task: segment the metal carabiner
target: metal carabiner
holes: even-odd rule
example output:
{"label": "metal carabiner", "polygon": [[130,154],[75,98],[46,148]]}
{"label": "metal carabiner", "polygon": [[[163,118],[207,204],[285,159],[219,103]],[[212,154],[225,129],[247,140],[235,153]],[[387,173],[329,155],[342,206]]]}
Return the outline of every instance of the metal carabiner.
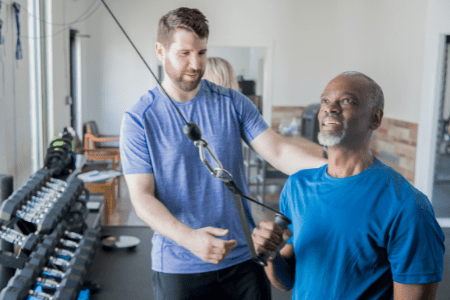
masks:
{"label": "metal carabiner", "polygon": [[[216,177],[221,177],[221,176],[225,170],[223,168],[222,164],[213,152],[208,145],[207,141],[203,139],[198,140],[200,141],[195,141],[194,143],[197,148],[199,148],[200,159],[207,168],[213,177],[218,178]],[[217,166],[216,168],[213,168],[209,162],[205,155],[205,149],[206,149],[215,162]]]}

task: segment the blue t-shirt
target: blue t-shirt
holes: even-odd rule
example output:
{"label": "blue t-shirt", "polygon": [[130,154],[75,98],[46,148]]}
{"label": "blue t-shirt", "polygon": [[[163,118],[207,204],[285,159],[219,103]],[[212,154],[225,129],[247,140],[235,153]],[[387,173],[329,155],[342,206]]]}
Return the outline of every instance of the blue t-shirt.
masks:
{"label": "blue t-shirt", "polygon": [[[231,191],[217,178],[213,178],[200,159],[198,149],[183,133],[184,122],[166,96],[157,87],[143,96],[124,116],[121,128],[121,157],[124,174],[154,173],[156,188],[156,196],[178,220],[195,229],[211,226],[230,230],[230,234],[222,238],[227,240],[236,239],[239,244],[221,264],[213,264],[205,262],[171,240],[155,232],[152,242],[152,270],[167,273],[198,273],[222,269],[251,259]],[[252,102],[239,92],[216,85],[206,80],[202,80],[198,94],[188,102],[175,104],[188,121],[197,123],[202,131],[202,135],[225,169],[231,173],[236,184],[244,193],[249,194],[244,172],[241,142],[241,138],[248,144],[268,127]],[[244,200],[247,217],[252,231],[254,226],[249,202]],[[206,154],[213,166],[213,160]]]}
{"label": "blue t-shirt", "polygon": [[293,235],[288,243],[293,244],[296,262],[295,271],[295,281],[292,299],[393,299],[393,281],[405,284],[418,284],[438,282],[442,280],[444,249],[444,235],[435,218],[432,207],[425,195],[420,192],[410,184],[397,172],[375,159],[373,165],[359,174],[345,178],[333,178],[327,174],[327,165],[318,169],[304,170],[290,176],[283,190],[280,204],[282,212],[294,222],[290,225]]}

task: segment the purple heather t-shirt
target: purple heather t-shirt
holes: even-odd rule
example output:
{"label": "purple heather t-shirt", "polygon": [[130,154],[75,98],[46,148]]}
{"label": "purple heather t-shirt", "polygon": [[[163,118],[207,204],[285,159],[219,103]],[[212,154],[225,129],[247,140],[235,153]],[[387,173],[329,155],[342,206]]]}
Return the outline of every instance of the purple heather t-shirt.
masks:
{"label": "purple heather t-shirt", "polygon": [[[156,87],[145,95],[125,113],[122,121],[120,146],[123,170],[124,174],[154,173],[156,187],[156,196],[178,220],[195,229],[210,226],[227,229],[231,232],[222,239],[237,239],[238,245],[224,261],[219,264],[213,264],[205,262],[171,240],[155,232],[152,242],[152,269],[163,273],[198,273],[222,269],[251,259],[232,195],[219,178],[213,178],[200,159],[198,149],[183,133],[184,122],[169,99]],[[194,122],[199,125],[202,135],[225,169],[231,173],[236,184],[244,193],[249,194],[245,178],[241,145],[241,139],[248,143],[268,128],[254,104],[246,97],[237,91],[216,85],[206,80],[202,80],[198,94],[191,100],[185,103],[174,102],[188,122]],[[244,200],[247,217],[252,231],[254,226],[249,202]]]}

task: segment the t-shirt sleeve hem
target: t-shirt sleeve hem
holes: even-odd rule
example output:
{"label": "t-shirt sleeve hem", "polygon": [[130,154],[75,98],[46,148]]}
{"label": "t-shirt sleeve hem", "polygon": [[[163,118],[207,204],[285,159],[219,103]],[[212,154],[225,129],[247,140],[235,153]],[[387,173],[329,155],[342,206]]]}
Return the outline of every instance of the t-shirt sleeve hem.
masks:
{"label": "t-shirt sleeve hem", "polygon": [[443,276],[442,272],[438,272],[434,273],[423,274],[405,275],[397,275],[393,274],[393,280],[396,282],[404,284],[422,284],[433,283],[442,281],[443,277]]}
{"label": "t-shirt sleeve hem", "polygon": [[138,174],[142,174],[153,173],[153,170],[149,169],[137,168],[132,168],[134,169],[123,170],[123,175]]}
{"label": "t-shirt sleeve hem", "polygon": [[252,141],[261,134],[269,128],[267,124],[264,123],[264,125],[260,125],[257,130],[254,131],[253,134],[249,135],[247,138],[247,142],[250,143]]}

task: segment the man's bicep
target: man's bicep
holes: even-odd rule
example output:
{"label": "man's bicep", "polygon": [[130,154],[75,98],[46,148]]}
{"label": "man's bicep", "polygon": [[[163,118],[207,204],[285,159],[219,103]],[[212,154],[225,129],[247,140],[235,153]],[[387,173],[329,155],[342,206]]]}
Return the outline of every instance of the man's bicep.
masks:
{"label": "man's bicep", "polygon": [[249,143],[252,149],[262,156],[265,160],[270,161],[272,158],[272,156],[277,156],[277,150],[280,142],[284,141],[270,128],[268,128],[262,132]]}
{"label": "man's bicep", "polygon": [[418,284],[405,284],[399,283],[394,281],[394,300],[433,300],[435,299],[438,283]]}
{"label": "man's bicep", "polygon": [[130,194],[131,200],[138,198],[140,198],[136,196],[143,194],[150,194],[151,196],[155,196],[155,184],[154,175],[151,173],[147,173],[143,174],[128,174],[124,175]]}
{"label": "man's bicep", "polygon": [[136,116],[126,113],[123,118],[121,126],[120,143],[120,150],[122,167],[125,174],[131,174],[152,173],[153,169],[150,156],[149,145],[146,136],[146,130],[141,122],[137,120]]}

